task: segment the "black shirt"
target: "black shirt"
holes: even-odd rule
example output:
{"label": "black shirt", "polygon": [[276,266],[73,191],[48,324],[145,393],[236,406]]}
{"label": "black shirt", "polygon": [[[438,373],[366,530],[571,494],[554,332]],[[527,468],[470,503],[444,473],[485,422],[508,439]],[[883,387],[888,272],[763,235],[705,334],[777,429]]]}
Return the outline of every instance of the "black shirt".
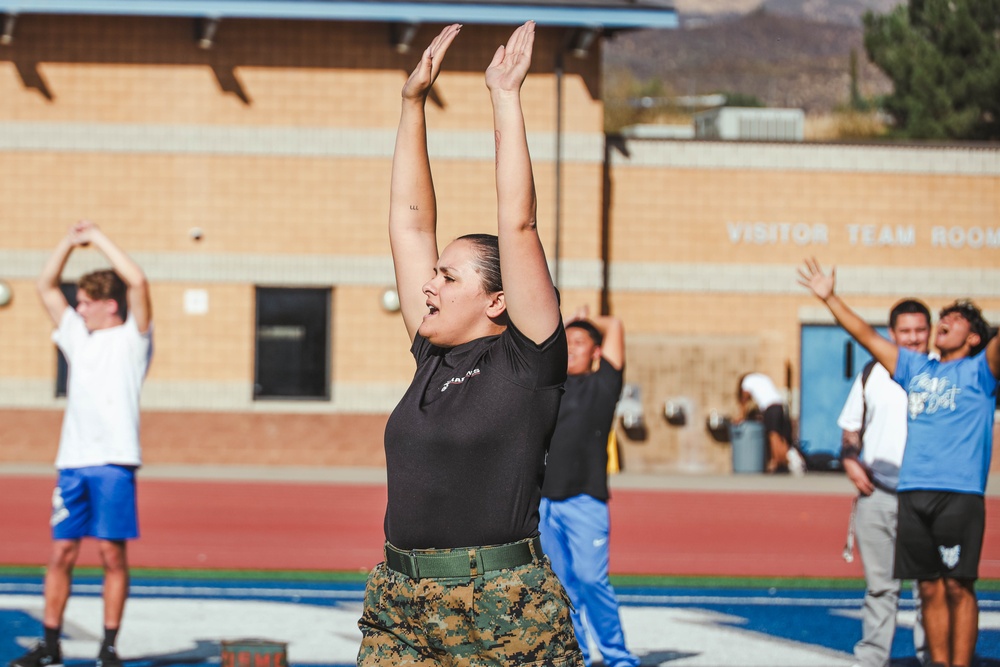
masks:
{"label": "black shirt", "polygon": [[570,375],[567,380],[547,460],[543,496],[553,500],[561,500],[582,494],[606,501],[609,496],[607,481],[607,445],[614,418],[614,411],[622,389],[623,373],[601,358],[597,372],[580,375]]}
{"label": "black shirt", "polygon": [[452,548],[508,543],[536,535],[545,454],[555,424],[566,371],[567,345],[562,325],[543,345],[536,345],[511,325],[500,335],[477,339],[449,349],[434,346],[417,334],[411,348],[418,366],[411,385],[389,418],[385,433],[388,499],[385,521],[385,539],[400,549]]}

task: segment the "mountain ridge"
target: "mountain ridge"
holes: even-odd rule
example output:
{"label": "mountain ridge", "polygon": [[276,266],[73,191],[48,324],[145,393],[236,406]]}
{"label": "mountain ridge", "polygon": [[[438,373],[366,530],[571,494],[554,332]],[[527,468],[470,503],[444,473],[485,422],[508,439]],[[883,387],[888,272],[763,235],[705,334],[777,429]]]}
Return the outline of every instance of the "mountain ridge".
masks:
{"label": "mountain ridge", "polygon": [[[802,108],[810,113],[829,113],[850,103],[852,51],[857,57],[857,87],[862,96],[872,97],[892,92],[892,82],[866,58],[860,14],[899,3],[893,0],[769,0],[744,13],[727,11],[745,2],[741,0],[681,0],[678,4],[693,12],[700,6],[711,6],[716,12],[693,21],[683,16],[680,30],[642,30],[619,33],[607,42],[604,55],[606,97],[632,95],[628,88],[661,89],[665,97],[733,93],[754,97],[766,106]],[[844,16],[834,5],[851,5],[856,22],[841,20]]]}
{"label": "mountain ridge", "polygon": [[882,13],[888,12],[905,0],[676,0],[675,7],[681,16],[682,21],[704,22],[748,14],[762,9],[770,13],[820,22],[860,26],[862,15],[867,11]]}

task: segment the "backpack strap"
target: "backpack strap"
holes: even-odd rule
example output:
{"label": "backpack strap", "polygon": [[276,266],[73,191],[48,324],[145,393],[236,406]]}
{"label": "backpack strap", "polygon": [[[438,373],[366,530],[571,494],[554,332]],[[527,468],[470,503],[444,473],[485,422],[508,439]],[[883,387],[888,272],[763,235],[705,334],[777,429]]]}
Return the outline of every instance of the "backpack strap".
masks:
{"label": "backpack strap", "polygon": [[864,395],[864,390],[870,375],[877,362],[875,359],[870,359],[863,368],[861,375],[861,381],[863,408],[862,417],[862,423],[860,431],[861,446],[863,449],[863,440],[864,434],[867,424],[867,401]]}

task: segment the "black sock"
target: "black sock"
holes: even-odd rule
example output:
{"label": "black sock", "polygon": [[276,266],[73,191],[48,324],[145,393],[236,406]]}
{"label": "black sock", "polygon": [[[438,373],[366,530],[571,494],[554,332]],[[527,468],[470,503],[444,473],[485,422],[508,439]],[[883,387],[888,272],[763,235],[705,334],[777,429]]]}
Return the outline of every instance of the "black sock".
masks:
{"label": "black sock", "polygon": [[61,627],[51,628],[47,626],[44,626],[44,642],[46,646],[51,653],[58,653],[60,646]]}
{"label": "black sock", "polygon": [[119,628],[109,628],[105,627],[105,634],[103,642],[101,646],[101,652],[104,652],[106,648],[113,648],[115,644],[119,630]]}

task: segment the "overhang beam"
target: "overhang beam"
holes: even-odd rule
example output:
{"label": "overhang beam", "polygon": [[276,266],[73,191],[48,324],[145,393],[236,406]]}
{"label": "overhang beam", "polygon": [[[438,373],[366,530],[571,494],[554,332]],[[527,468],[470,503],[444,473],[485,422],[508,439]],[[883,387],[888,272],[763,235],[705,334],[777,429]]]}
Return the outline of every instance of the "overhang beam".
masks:
{"label": "overhang beam", "polygon": [[677,12],[669,6],[654,6],[631,3],[615,6],[575,5],[548,3],[519,4],[408,2],[293,0],[0,0],[0,14],[56,14],[207,18],[282,19],[416,23],[517,24],[529,18],[544,26],[581,27],[610,30],[644,28],[678,28]]}

